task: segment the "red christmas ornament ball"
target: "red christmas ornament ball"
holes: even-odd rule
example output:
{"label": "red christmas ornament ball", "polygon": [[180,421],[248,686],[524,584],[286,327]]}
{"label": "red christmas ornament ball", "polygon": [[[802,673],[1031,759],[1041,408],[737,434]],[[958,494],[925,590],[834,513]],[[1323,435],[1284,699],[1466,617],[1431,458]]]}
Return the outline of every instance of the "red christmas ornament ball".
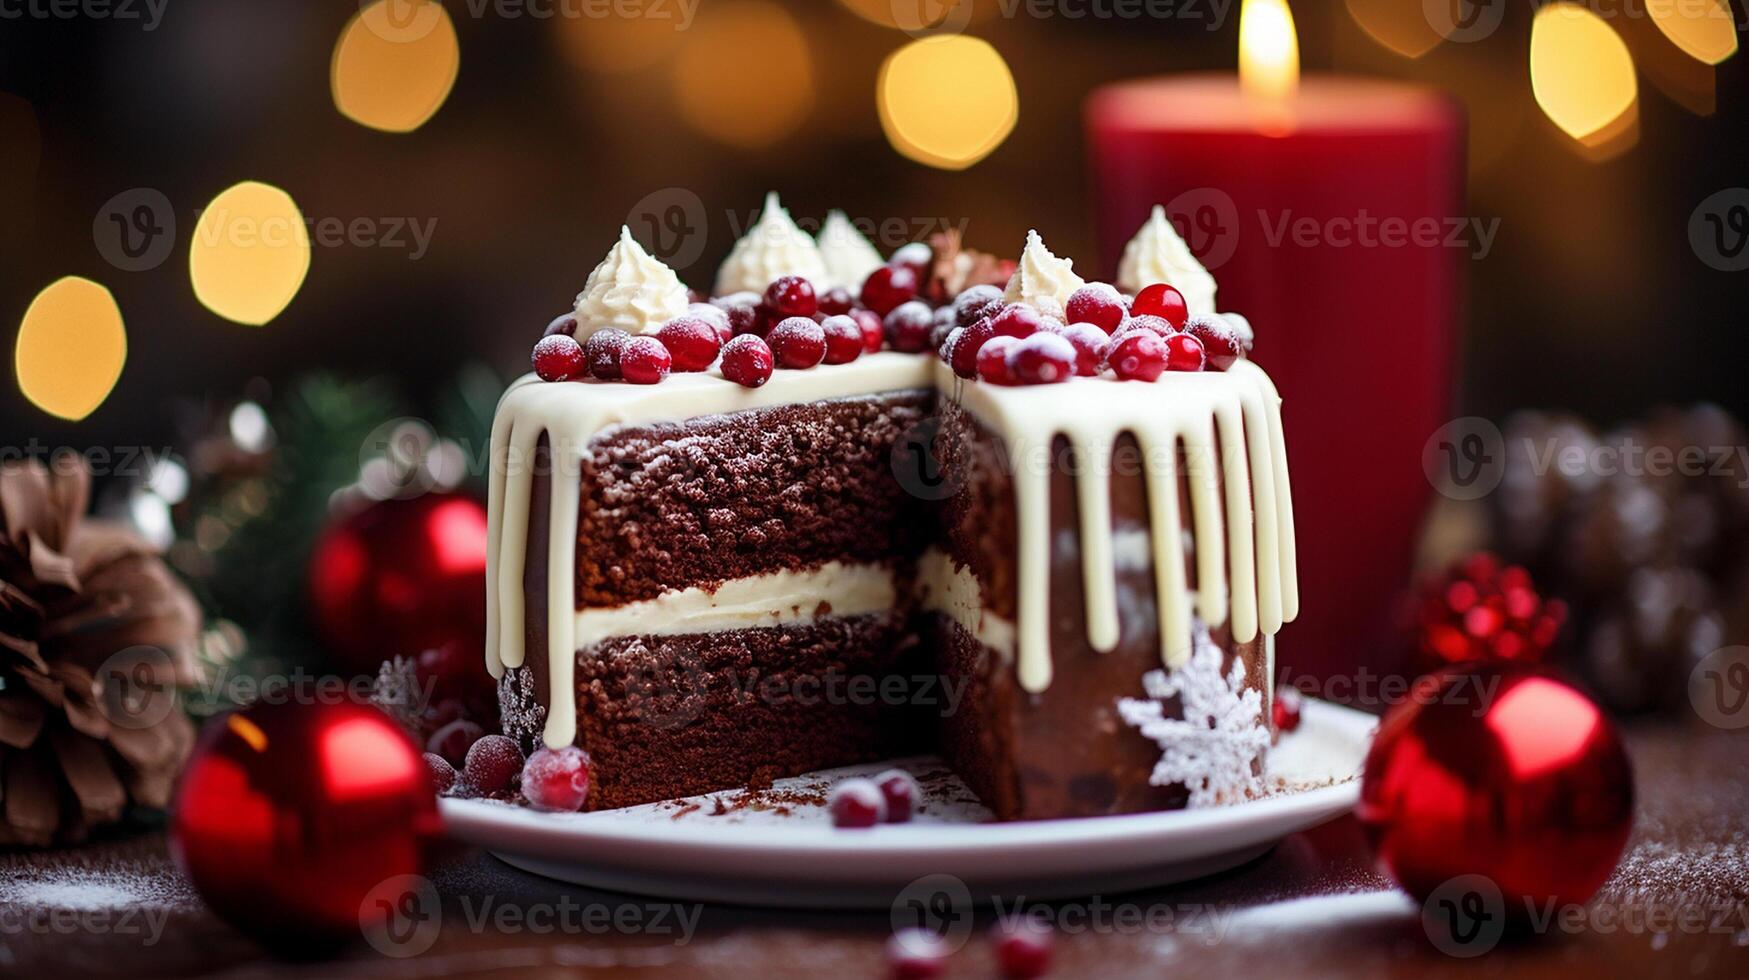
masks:
{"label": "red christmas ornament ball", "polygon": [[1631,829],[1633,798],[1631,766],[1613,723],[1587,696],[1565,682],[1533,670],[1495,663],[1448,669],[1418,680],[1409,699],[1388,713],[1365,761],[1358,817],[1374,842],[1380,861],[1407,891],[1422,901],[1455,877],[1479,874],[1497,885],[1506,904],[1505,915],[1521,917],[1550,901],[1582,904],[1596,892],[1618,862]]}
{"label": "red christmas ornament ball", "polygon": [[383,924],[384,905],[365,901],[401,876],[419,874],[439,827],[430,768],[396,723],[373,707],[351,703],[285,702],[255,706],[209,721],[181,777],[173,805],[169,842],[176,861],[214,912],[267,946],[295,953],[322,952]]}
{"label": "red christmas ornament ball", "polygon": [[431,493],[412,498],[381,500],[339,518],[319,536],[309,562],[308,583],[315,626],[340,667],[354,673],[374,673],[383,661],[397,655],[415,657],[424,651],[456,646],[478,675],[470,679],[485,688],[491,687],[483,663],[487,521],[484,507],[472,497],[451,493]]}

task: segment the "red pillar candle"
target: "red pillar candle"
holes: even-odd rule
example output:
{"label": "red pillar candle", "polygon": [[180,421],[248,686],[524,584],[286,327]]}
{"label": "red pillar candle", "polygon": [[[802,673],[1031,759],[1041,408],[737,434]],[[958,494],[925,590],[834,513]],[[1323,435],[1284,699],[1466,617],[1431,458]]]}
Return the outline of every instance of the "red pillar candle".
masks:
{"label": "red pillar candle", "polygon": [[1299,618],[1282,636],[1278,661],[1292,672],[1352,676],[1359,666],[1383,667],[1393,605],[1406,577],[1431,490],[1420,463],[1424,443],[1451,415],[1462,260],[1484,244],[1463,214],[1463,120],[1455,102],[1424,89],[1378,81],[1315,76],[1274,100],[1242,92],[1238,76],[1189,75],[1122,83],[1095,92],[1086,107],[1100,246],[1107,270],[1113,270],[1125,244],[1159,203],[1218,282],[1217,307],[1246,315],[1256,333],[1255,359],[1270,372],[1282,393],[1293,477],[1302,604]]}

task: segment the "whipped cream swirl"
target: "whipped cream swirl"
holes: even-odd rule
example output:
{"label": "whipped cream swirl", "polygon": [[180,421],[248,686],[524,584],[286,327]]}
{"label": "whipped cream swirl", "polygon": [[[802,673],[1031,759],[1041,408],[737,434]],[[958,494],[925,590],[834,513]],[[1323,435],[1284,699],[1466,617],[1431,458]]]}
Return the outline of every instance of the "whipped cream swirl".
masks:
{"label": "whipped cream swirl", "polygon": [[1163,206],[1155,205],[1149,218],[1126,247],[1119,265],[1118,286],[1131,296],[1153,283],[1167,283],[1184,295],[1190,314],[1215,314],[1215,279],[1201,264],[1167,218]]}
{"label": "whipped cream swirl", "polygon": [[578,324],[576,339],[580,342],[601,329],[616,328],[633,333],[653,333],[665,322],[684,313],[689,305],[688,291],[671,269],[648,253],[633,237],[628,227],[622,226],[620,238],[590,275],[576,301],[575,312]]}
{"label": "whipped cream swirl", "polygon": [[1061,319],[1065,316],[1065,306],[1071,295],[1085,283],[1072,269],[1072,260],[1058,257],[1049,251],[1036,230],[1031,230],[1013,275],[1007,285],[1003,301],[1009,304],[1025,303],[1045,314]]}
{"label": "whipped cream swirl", "polygon": [[735,245],[719,269],[714,292],[718,296],[745,290],[762,293],[773,280],[786,275],[800,275],[817,284],[825,280],[826,270],[819,248],[813,238],[795,224],[787,210],[782,207],[775,191],[767,195],[759,220]]}
{"label": "whipped cream swirl", "polygon": [[825,271],[823,288],[843,287],[853,292],[858,291],[868,275],[886,263],[879,252],[861,233],[842,211],[835,209],[829,212],[821,230],[818,244]]}

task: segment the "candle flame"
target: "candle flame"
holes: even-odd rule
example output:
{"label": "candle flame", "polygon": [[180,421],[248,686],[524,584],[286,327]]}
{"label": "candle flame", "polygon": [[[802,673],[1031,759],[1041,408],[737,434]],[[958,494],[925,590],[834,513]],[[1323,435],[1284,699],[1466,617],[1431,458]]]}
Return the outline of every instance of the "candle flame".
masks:
{"label": "candle flame", "polygon": [[1239,72],[1242,91],[1255,98],[1279,101],[1292,96],[1297,89],[1299,80],[1299,53],[1294,20],[1285,0],[1243,0],[1239,25]]}

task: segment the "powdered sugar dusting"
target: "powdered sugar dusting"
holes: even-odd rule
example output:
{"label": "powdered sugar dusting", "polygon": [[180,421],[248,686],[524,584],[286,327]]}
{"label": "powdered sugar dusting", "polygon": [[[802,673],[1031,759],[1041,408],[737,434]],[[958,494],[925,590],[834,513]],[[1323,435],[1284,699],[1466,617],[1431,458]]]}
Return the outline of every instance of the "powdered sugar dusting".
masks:
{"label": "powdered sugar dusting", "polygon": [[0,884],[0,903],[28,909],[63,909],[83,912],[130,909],[159,909],[177,912],[195,911],[201,907],[200,901],[186,881],[178,875],[167,873],[162,866],[137,866],[129,862],[110,868],[60,868],[46,869],[14,868]]}

